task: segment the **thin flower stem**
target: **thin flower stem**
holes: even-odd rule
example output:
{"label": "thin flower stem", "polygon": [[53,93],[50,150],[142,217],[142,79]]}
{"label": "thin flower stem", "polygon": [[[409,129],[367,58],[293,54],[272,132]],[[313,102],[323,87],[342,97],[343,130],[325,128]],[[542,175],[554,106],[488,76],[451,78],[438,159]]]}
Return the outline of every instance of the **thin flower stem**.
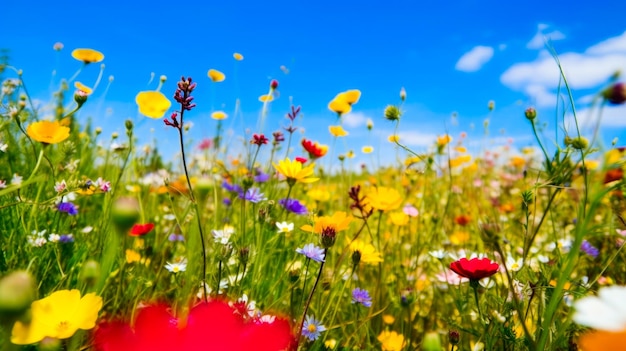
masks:
{"label": "thin flower stem", "polygon": [[304,308],[300,324],[298,330],[298,340],[302,339],[301,337],[305,319],[315,291],[318,284],[321,279],[322,274],[324,265],[327,257],[328,257],[328,248],[325,248],[324,253],[325,260],[321,262],[318,274],[316,280],[312,289],[309,295],[306,303]]}
{"label": "thin flower stem", "polygon": [[477,280],[475,281],[470,281],[470,284],[474,292],[474,295],[476,304],[479,314],[481,322],[481,323],[485,323],[484,322],[482,311],[479,304],[478,291],[478,282]]}

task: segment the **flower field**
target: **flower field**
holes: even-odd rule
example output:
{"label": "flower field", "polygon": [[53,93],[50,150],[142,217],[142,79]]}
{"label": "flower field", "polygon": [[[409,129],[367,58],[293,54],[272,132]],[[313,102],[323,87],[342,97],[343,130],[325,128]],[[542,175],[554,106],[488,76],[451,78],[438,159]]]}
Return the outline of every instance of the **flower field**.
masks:
{"label": "flower field", "polygon": [[[534,107],[514,118],[524,119],[537,145],[516,151],[512,145],[469,153],[467,136],[443,133],[426,151],[410,149],[396,133],[385,140],[394,146],[398,160],[378,167],[350,167],[354,151],[340,152],[335,148],[349,132],[341,121],[362,98],[358,88],[340,92],[327,104],[337,120],[323,128],[334,138],[330,147],[297,132],[307,106],[292,106],[281,123],[273,126],[265,116],[278,94],[280,81],[268,80],[267,93],[259,97],[259,118],[239,146],[226,141],[225,122],[231,112],[215,110],[210,115],[218,127],[211,137],[197,141],[189,137],[189,119],[205,101],[194,94],[198,85],[218,85],[227,75],[212,68],[205,77],[182,77],[174,82],[162,76],[157,88],[137,92],[135,102],[143,123],[165,126],[180,148],[172,159],[157,147],[141,148],[133,120],[122,121],[126,134],[105,135],[98,124],[81,116],[101,80],[90,86],[80,82],[82,71],[96,69],[106,56],[94,49],[75,49],[71,55],[81,69],[60,84],[46,105],[47,115],[34,105],[21,71],[8,64],[0,65],[3,80],[0,107],[0,350],[277,350],[626,350],[626,234],[624,180],[625,150],[615,145],[601,149],[594,135],[571,134],[546,147]],[[625,103],[626,89],[617,74],[597,96],[595,108]],[[387,106],[378,123],[388,123],[401,130],[407,92],[401,88],[396,103]],[[376,154],[372,145],[349,145],[359,153]]]}

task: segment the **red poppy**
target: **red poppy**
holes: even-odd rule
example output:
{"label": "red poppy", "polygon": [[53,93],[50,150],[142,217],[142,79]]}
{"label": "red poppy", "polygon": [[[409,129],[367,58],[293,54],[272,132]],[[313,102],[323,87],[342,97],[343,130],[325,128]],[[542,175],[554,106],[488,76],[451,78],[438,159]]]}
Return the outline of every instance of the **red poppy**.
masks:
{"label": "red poppy", "polygon": [[450,269],[462,277],[468,278],[471,281],[475,281],[492,276],[498,271],[499,265],[487,258],[473,258],[469,260],[466,258],[461,258],[461,259],[451,263],[450,265]]}
{"label": "red poppy", "polygon": [[94,344],[97,351],[134,350],[139,351],[207,351],[212,350],[227,351],[238,351],[249,350],[272,351],[295,350],[297,343],[288,320],[276,317],[264,319],[260,318],[253,318],[239,314],[226,301],[214,300],[205,303],[201,303],[190,310],[186,321],[182,321],[172,315],[169,307],[165,305],[150,306],[139,310],[133,328],[127,322],[117,321],[101,322],[94,332]]}
{"label": "red poppy", "polygon": [[145,235],[154,229],[155,225],[152,223],[148,223],[144,224],[136,224],[131,228],[130,233],[131,236],[141,236]]}
{"label": "red poppy", "polygon": [[471,220],[471,217],[468,215],[462,214],[464,215],[460,215],[455,218],[455,222],[459,225],[464,226],[468,224]]}
{"label": "red poppy", "polygon": [[608,170],[607,170],[605,174],[604,183],[605,184],[615,181],[622,180],[624,175],[622,168],[613,168]]}
{"label": "red poppy", "polygon": [[310,140],[304,139],[303,139],[301,143],[304,149],[309,153],[309,157],[312,159],[316,159],[321,157],[325,155],[326,154],[328,150],[328,146],[324,145],[320,145],[318,142],[314,142]]}
{"label": "red poppy", "polygon": [[298,157],[300,156],[296,157],[295,156],[295,161],[299,162],[299,163],[303,164],[307,162],[307,159],[303,157]]}

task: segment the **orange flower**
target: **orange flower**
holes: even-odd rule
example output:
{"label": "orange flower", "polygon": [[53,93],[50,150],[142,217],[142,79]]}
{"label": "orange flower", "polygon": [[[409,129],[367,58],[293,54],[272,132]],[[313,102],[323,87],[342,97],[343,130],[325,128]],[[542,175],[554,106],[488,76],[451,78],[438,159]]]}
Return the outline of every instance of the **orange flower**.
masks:
{"label": "orange flower", "polygon": [[580,349],[587,351],[619,350],[624,351],[626,350],[626,331],[615,332],[603,331],[593,331],[585,334],[580,337],[579,342]]}
{"label": "orange flower", "polygon": [[101,62],[104,58],[104,54],[98,51],[92,49],[84,48],[80,48],[72,51],[71,56],[77,60],[84,62],[85,64]]}
{"label": "orange flower", "polygon": [[347,212],[339,211],[330,216],[322,216],[314,218],[314,225],[312,226],[307,224],[301,227],[302,230],[313,233],[321,234],[325,231],[333,230],[334,234],[347,229],[349,225],[353,218],[349,216],[345,213]]}
{"label": "orange flower", "polygon": [[464,226],[468,224],[471,220],[471,217],[468,215],[463,214],[458,216],[455,219],[455,223],[459,225]]}
{"label": "orange flower", "polygon": [[37,121],[39,122],[34,122],[29,125],[26,132],[29,137],[36,141],[41,142],[45,144],[54,144],[59,143],[65,140],[69,137],[70,132],[70,128],[63,126],[57,121]]}

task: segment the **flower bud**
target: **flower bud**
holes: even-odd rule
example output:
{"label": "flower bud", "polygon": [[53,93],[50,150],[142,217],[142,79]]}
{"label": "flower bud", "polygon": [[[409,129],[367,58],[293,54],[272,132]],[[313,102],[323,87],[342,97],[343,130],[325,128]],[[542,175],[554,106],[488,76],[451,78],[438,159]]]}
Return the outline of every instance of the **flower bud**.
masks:
{"label": "flower bud", "polygon": [[79,107],[83,105],[87,100],[88,98],[88,94],[84,91],[79,89],[75,91],[74,96],[74,100],[78,105]]}
{"label": "flower bud", "polygon": [[583,150],[587,148],[589,145],[589,143],[587,139],[583,137],[576,137],[571,140],[571,144],[572,148],[579,150]]}
{"label": "flower bud", "polygon": [[3,277],[0,281],[0,321],[12,321],[20,317],[29,309],[31,304],[36,299],[36,289],[33,277],[26,271],[15,271]]}
{"label": "flower bud", "polygon": [[535,119],[537,115],[535,108],[531,107],[530,107],[525,110],[525,117],[529,120],[531,121]]}
{"label": "flower bud", "polygon": [[422,342],[422,346],[421,350],[428,351],[441,351],[442,347],[439,335],[437,332],[429,332],[425,334]]}
{"label": "flower bud", "polygon": [[490,100],[488,103],[488,107],[489,111],[493,111],[495,108],[495,102],[494,100]]}
{"label": "flower bud", "polygon": [[406,91],[404,87],[402,87],[400,91],[400,97],[402,102],[404,102],[406,99]]}
{"label": "flower bud", "polygon": [[98,262],[94,260],[89,260],[82,264],[79,276],[79,281],[84,283],[89,287],[93,287],[100,277],[100,266]]}
{"label": "flower bud", "polygon": [[139,219],[140,215],[140,210],[139,205],[136,199],[131,197],[120,197],[114,201],[111,211],[111,218],[113,222],[117,228],[120,232],[126,234]]}
{"label": "flower bud", "polygon": [[449,333],[449,340],[450,344],[455,345],[456,345],[459,343],[460,339],[460,335],[459,331],[455,330],[450,330]]}
{"label": "flower bud", "polygon": [[131,131],[133,128],[133,122],[129,119],[128,118],[125,122],[125,126],[128,131]]}
{"label": "flower bud", "polygon": [[388,105],[385,109],[384,111],[384,115],[387,120],[394,121],[399,120],[401,116],[401,112],[399,108],[396,106],[392,105]]}
{"label": "flower bud", "polygon": [[372,120],[368,118],[366,122],[366,125],[368,130],[372,130],[373,128],[373,122]]}
{"label": "flower bud", "polygon": [[270,88],[273,90],[277,89],[277,88],[279,84],[279,82],[275,79],[273,79],[270,83]]}
{"label": "flower bud", "polygon": [[623,82],[618,82],[606,89],[602,92],[602,96],[611,104],[617,105],[622,104],[626,102],[626,84]]}

